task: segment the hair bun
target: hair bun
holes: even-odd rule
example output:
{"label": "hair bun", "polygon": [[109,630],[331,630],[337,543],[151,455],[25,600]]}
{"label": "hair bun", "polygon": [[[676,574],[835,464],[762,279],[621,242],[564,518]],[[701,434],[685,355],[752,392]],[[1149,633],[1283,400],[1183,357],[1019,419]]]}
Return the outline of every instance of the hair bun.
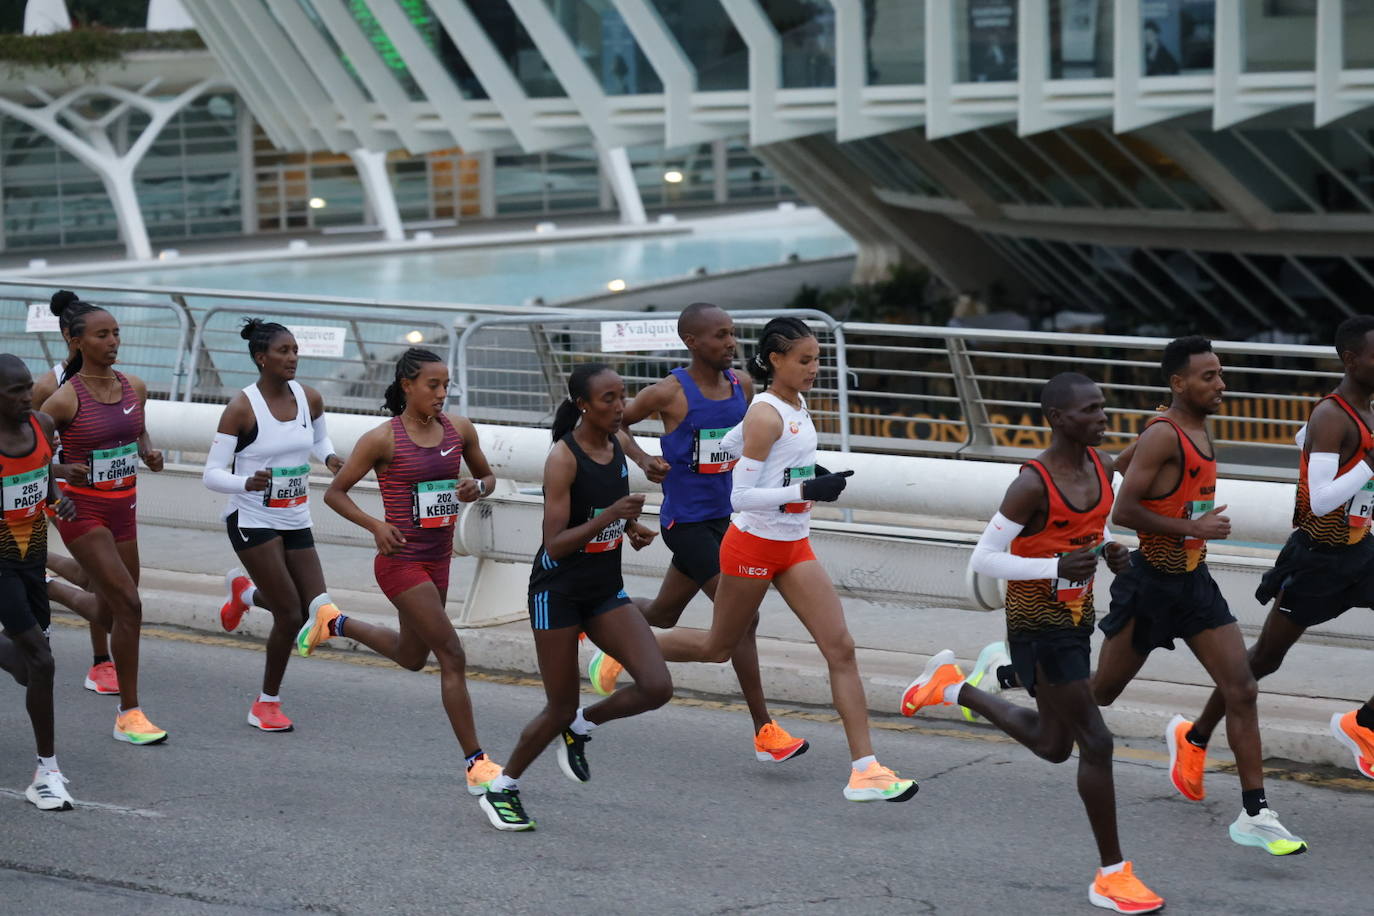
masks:
{"label": "hair bun", "polygon": [[246,341],[251,340],[253,336],[264,323],[260,318],[245,318],[240,333],[240,338]]}
{"label": "hair bun", "polygon": [[69,290],[59,290],[52,295],[50,302],[50,310],[53,315],[60,317],[65,310],[73,303],[79,301],[79,296],[75,293]]}

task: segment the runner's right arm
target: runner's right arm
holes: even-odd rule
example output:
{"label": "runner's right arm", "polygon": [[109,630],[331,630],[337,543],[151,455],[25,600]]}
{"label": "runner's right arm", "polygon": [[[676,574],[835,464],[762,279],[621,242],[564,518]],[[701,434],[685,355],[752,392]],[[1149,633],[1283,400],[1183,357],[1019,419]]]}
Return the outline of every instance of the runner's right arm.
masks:
{"label": "runner's right arm", "polygon": [[[626,407],[622,420],[621,444],[627,456],[638,465],[652,483],[661,483],[670,469],[666,461],[659,456],[651,456],[639,447],[628,428],[657,412],[662,417],[666,408],[672,404],[676,392],[682,390],[675,377],[671,376],[641,390]],[[664,416],[664,434],[671,430]]]}
{"label": "runner's right arm", "polygon": [[1010,552],[1012,541],[1041,514],[1045,498],[1044,486],[1038,473],[1026,466],[1008,488],[998,512],[988,524],[974,549],[970,564],[974,572],[994,578],[1012,580],[1052,579],[1061,575],[1061,558],[1038,558],[1017,556]]}
{"label": "runner's right arm", "polygon": [[1331,401],[1323,401],[1314,410],[1309,421],[1306,439],[1310,446],[1308,461],[1308,479],[1310,506],[1314,516],[1324,516],[1350,500],[1374,475],[1369,456],[1344,474],[1337,477],[1342,455],[1352,453],[1357,444],[1354,426],[1343,410]]}
{"label": "runner's right arm", "polygon": [[[77,408],[77,400],[74,387],[70,383],[59,387],[38,409],[53,420],[55,430],[57,434],[74,420]],[[77,486],[86,486],[89,479],[89,465],[73,463],[61,463],[54,465],[54,474]]]}
{"label": "runner's right arm", "polygon": [[630,494],[620,499],[587,521],[575,527],[568,528],[571,505],[571,487],[577,471],[576,459],[570,449],[562,442],[557,442],[546,460],[544,471],[544,510],[542,528],[544,550],[550,559],[557,561],[575,553],[613,523],[622,519],[629,521],[637,519],[645,499],[644,494]]}
{"label": "runner's right arm", "polygon": [[395,453],[390,424],[386,422],[370,431],[360,439],[347,460],[331,482],[324,496],[325,503],[339,515],[370,532],[373,536],[379,553],[385,556],[393,554],[405,544],[405,539],[401,532],[383,519],[378,519],[363,511],[349,495],[349,489],[380,465],[389,463]]}

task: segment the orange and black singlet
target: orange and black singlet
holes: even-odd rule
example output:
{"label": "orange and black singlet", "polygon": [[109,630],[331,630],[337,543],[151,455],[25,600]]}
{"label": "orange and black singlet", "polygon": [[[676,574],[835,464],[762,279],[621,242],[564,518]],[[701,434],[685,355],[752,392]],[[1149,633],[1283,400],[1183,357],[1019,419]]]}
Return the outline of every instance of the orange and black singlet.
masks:
{"label": "orange and black singlet", "polygon": [[[1152,419],[1145,428],[1161,422],[1168,423],[1176,433],[1181,454],[1180,479],[1173,491],[1159,498],[1141,499],[1141,505],[1150,511],[1167,518],[1198,519],[1215,507],[1216,465],[1214,457],[1202,453],[1183,429],[1167,417],[1160,416]],[[1140,531],[1139,536],[1140,550],[1147,562],[1159,572],[1178,574],[1194,571],[1205,559],[1207,550],[1206,540]]]}
{"label": "orange and black singlet", "polygon": [[[1374,479],[1370,480],[1345,503],[1323,516],[1315,516],[1311,510],[1309,478],[1309,454],[1305,449],[1300,457],[1299,476],[1292,526],[1302,531],[1316,544],[1326,546],[1346,546],[1356,544],[1365,538],[1369,530],[1371,515],[1374,510]],[[1364,460],[1367,453],[1374,449],[1374,435],[1357,411],[1338,394],[1332,393],[1317,403],[1332,400],[1345,411],[1355,424],[1361,438],[1352,458],[1340,464],[1336,477],[1344,475]]]}
{"label": "orange and black singlet", "polygon": [[3,518],[0,522],[0,564],[11,566],[43,565],[46,559],[48,525],[44,510],[47,503],[52,450],[37,418],[30,413],[29,419],[35,438],[34,448],[25,455],[13,456],[0,452],[0,498],[3,502]]}
{"label": "orange and black singlet", "polygon": [[[1041,476],[1047,495],[1047,513],[1044,527],[1036,534],[1019,536],[1013,540],[1010,549],[1012,555],[1036,558],[1051,558],[1100,543],[1113,505],[1111,482],[1095,450],[1088,449],[1100,483],[1096,503],[1084,509],[1075,508],[1066,499],[1043,464],[1035,459],[1025,464]],[[1082,582],[1073,582],[1062,579],[1009,580],[1007,584],[1006,607],[1008,630],[1013,633],[1085,626],[1091,627],[1094,621],[1093,579]]]}

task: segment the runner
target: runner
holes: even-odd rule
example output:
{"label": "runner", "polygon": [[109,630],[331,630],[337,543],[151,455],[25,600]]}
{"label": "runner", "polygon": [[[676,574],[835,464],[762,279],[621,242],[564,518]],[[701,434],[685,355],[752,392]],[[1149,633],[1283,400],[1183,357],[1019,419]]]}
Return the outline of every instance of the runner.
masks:
{"label": "runner", "polygon": [[[1249,651],[1250,670],[1258,680],[1278,670],[1288,651],[1309,628],[1335,619],[1353,607],[1374,607],[1374,538],[1369,537],[1371,511],[1374,507],[1374,416],[1369,409],[1374,390],[1374,316],[1364,315],[1347,319],[1336,329],[1335,348],[1346,372],[1337,388],[1314,406],[1303,437],[1292,532],[1271,571],[1264,576],[1255,596],[1262,603],[1273,602],[1259,637]],[[1171,776],[1178,791],[1191,801],[1204,799],[1203,777],[1208,739],[1227,710],[1225,695],[1215,690],[1195,723],[1175,715],[1166,733],[1171,759]],[[1331,732],[1354,753],[1357,770],[1374,779],[1374,702],[1373,698],[1357,710],[1332,715]]]}
{"label": "runner", "polygon": [[727,450],[738,449],[743,454],[733,471],[731,505],[738,513],[725,535],[720,550],[720,573],[710,631],[673,630],[657,637],[667,661],[725,662],[748,632],[771,582],[810,632],[827,663],[834,704],[843,721],[853,765],[843,796],[852,801],[906,801],[916,794],[919,786],[877,762],[872,749],[864,692],[841,603],[809,544],[810,511],[813,501],[835,502],[853,471],[831,473],[815,465],[816,432],[802,394],[811,389],[819,368],[820,345],[806,324],[797,318],[771,319],[760,334],[758,350],[747,366],[750,373],[766,390],[755,395],[743,422],[722,441]]}
{"label": "runner", "polygon": [[101,308],[81,309],[84,303],[72,302],[64,311],[76,350],[63,373],[61,388],[44,403],[44,411],[51,415],[61,436],[61,461],[68,466],[62,488],[77,506],[75,520],[56,520],[58,530],[76,562],[83,568],[100,602],[101,623],[108,621],[121,701],[113,731],[115,739],[136,745],[161,744],[168,733],[154,725],[141,710],[138,697],[139,647],[142,608],[138,590],[140,568],[136,516],[137,463],[140,458],[151,472],[162,471],[163,454],[152,447],[143,419],[147,390],[141,379],[114,371],[120,343],[119,326],[113,315]]}
{"label": "runner", "polygon": [[[1278,855],[1303,853],[1308,845],[1287,830],[1267,803],[1263,783],[1261,746],[1256,703],[1257,687],[1249,666],[1239,628],[1205,563],[1207,540],[1229,537],[1230,525],[1223,505],[1215,506],[1216,466],[1205,419],[1219,409],[1225,388],[1220,362],[1206,339],[1192,335],[1171,341],[1163,351],[1162,370],[1172,394],[1171,405],[1148,423],[1135,444],[1114,509],[1113,521],[1140,533],[1140,549],[1131,553],[1131,565],[1112,582],[1110,612],[1099,624],[1106,637],[1099,654],[1094,690],[1099,705],[1110,705],[1139,671],[1151,651],[1158,648],[1173,649],[1175,639],[1184,639],[1225,698],[1228,740],[1235,756],[1242,789],[1242,810],[1228,830],[1233,841]],[[1172,745],[1177,725],[1168,734]]]}
{"label": "runner", "polygon": [[265,732],[291,731],[294,725],[281,709],[280,689],[295,637],[305,618],[305,611],[317,598],[329,603],[319,557],[314,547],[309,502],[310,457],[316,457],[335,473],[343,466],[327,434],[323,399],[317,390],[295,382],[299,352],[294,336],[284,325],[247,318],[240,333],[260,374],[257,382],[244,388],[226,407],[205,465],[204,482],[209,489],[229,495],[224,514],[230,545],[248,572],[236,567],[226,574],[227,597],[220,614],[223,629],[233,631],[254,603],[270,610],[275,620],[266,645],[266,661],[261,693],[249,710],[247,723]]}
{"label": "runner", "polygon": [[0,526],[0,666],[26,689],[26,705],[34,733],[38,763],[32,784],[26,789],[26,798],[41,810],[70,810],[74,807],[56,758],[53,691],[55,666],[45,633],[51,622],[43,572],[47,543],[46,507],[52,505],[59,518],[72,519],[75,509],[71,501],[57,494],[50,473],[53,450],[54,426],[49,416],[32,409],[32,377],[20,358],[7,353],[0,355],[0,493],[3,503]]}
{"label": "runner", "polygon": [[[410,348],[397,361],[394,380],[386,390],[384,407],[393,417],[364,435],[332,482],[324,500],[338,514],[372,533],[378,550],[373,569],[379,588],[398,610],[399,632],[345,616],[322,593],[311,602],[307,619],[296,639],[302,657],[335,635],[358,641],[410,671],[422,671],[432,651],[439,664],[442,702],[465,758],[467,791],[480,796],[501,768],[480,749],[465,679],[465,658],[462,645],[446,613],[454,528],[461,502],[472,502],[489,493],[496,481],[482,452],[472,423],[464,417],[443,412],[450,376],[442,359],[429,350]],[[357,505],[348,492],[368,473],[375,471],[381,492],[385,519],[372,517]],[[461,464],[465,459],[473,478],[459,481]]]}
{"label": "runner", "polygon": [[965,681],[949,649],[936,654],[903,696],[901,712],[908,717],[925,706],[958,704],[972,709],[1051,764],[1068,761],[1075,743],[1079,748],[1078,787],[1096,841],[1101,865],[1088,892],[1092,904],[1124,913],[1148,913],[1163,908],[1164,902],[1133,875],[1132,863],[1123,859],[1118,836],[1112,767],[1113,739],[1094,700],[1090,674],[1091,639],[1095,615],[1093,578],[1100,555],[1116,573],[1129,566],[1129,551],[1113,540],[1107,526],[1113,503],[1111,460],[1096,451],[1108,426],[1102,393],[1091,379],[1072,371],[1054,376],[1042,390],[1041,408],[1052,435],[1049,447],[1022,468],[976,546],[971,563],[976,573],[1007,580],[1006,615],[1010,655],[1020,680],[1037,702],[1034,711],[1010,703]]}
{"label": "runner", "polygon": [[[50,310],[58,319],[60,332],[67,347],[65,358],[35,380],[33,386],[33,404],[42,405],[59,388],[67,363],[74,357],[76,348],[70,334],[70,324],[75,317],[97,310],[96,306],[80,301],[78,295],[68,290],[60,290],[51,297]],[[95,597],[84,589],[86,582],[75,561],[49,553],[49,568],[72,584],[68,585],[48,579],[49,598],[75,610],[74,602],[82,603],[82,617],[93,618]],[[109,653],[109,633],[97,622],[89,622],[93,662],[84,679],[85,688],[101,695],[119,695],[118,681]],[[53,474],[60,479],[66,479],[65,466],[54,460]],[[54,447],[60,450],[60,442]]]}
{"label": "runner", "polygon": [[[529,588],[529,608],[539,667],[546,694],[546,705],[523,731],[503,773],[494,779],[479,805],[498,830],[529,830],[536,827],[520,801],[518,779],[550,742],[561,735],[559,766],[570,779],[585,784],[591,777],[584,749],[595,726],[659,708],[672,698],[672,682],[646,620],[623,588],[620,547],[625,536],[636,550],[648,545],[656,533],[636,522],[646,497],[629,493],[628,463],[620,440],[626,398],[623,380],[605,364],[578,364],[568,379],[568,395],[556,412],[552,430],[553,445],[544,467],[543,545],[534,558]],[[591,706],[579,709],[578,631],[584,631],[597,646],[624,660],[634,682]]]}
{"label": "runner", "polygon": [[[751,380],[731,370],[737,351],[732,317],[715,305],[695,302],[684,309],[678,320],[678,333],[691,354],[690,366],[674,369],[667,378],[641,391],[626,409],[624,423],[626,428],[657,412],[665,430],[659,442],[670,470],[663,484],[664,499],[660,511],[660,531],[674,558],[656,597],[645,610],[646,619],[656,628],[671,629],[699,590],[714,601],[720,572],[720,544],[730,524],[731,473],[739,453],[722,451],[720,444],[725,434],[742,421],[754,390]],[[807,752],[808,742],[790,735],[769,715],[761,682],[756,641],[757,613],[730,658],[753,721],[756,760],[779,763]],[[610,694],[622,666],[603,652],[596,653],[589,671],[594,690],[603,695]]]}

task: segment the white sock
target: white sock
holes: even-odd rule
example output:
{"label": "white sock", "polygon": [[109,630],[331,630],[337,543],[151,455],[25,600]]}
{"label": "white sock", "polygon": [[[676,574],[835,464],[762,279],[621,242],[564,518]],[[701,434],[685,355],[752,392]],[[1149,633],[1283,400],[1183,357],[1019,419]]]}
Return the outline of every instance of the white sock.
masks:
{"label": "white sock", "polygon": [[958,698],[959,692],[965,682],[961,680],[947,686],[943,692],[943,699],[945,703],[952,705],[958,705]]}
{"label": "white sock", "polygon": [[239,600],[246,605],[250,607],[256,606],[257,589],[255,585],[250,585],[241,591],[238,596]]}
{"label": "white sock", "polygon": [[491,791],[507,791],[518,790],[518,780],[503,773],[490,782],[489,786]]}
{"label": "white sock", "polygon": [[271,703],[281,703],[280,695],[268,695],[261,692],[258,698],[258,702]]}
{"label": "white sock", "polygon": [[44,757],[40,755],[38,758],[38,768],[43,771],[52,772],[60,772],[56,756],[48,757]]}
{"label": "white sock", "polygon": [[852,768],[856,771],[862,772],[876,762],[876,755],[868,755],[852,762]]}
{"label": "white sock", "polygon": [[584,708],[579,708],[575,718],[569,727],[574,733],[583,736],[587,735],[597,726],[584,718]]}
{"label": "white sock", "polygon": [[1116,873],[1122,870],[1126,864],[1124,860],[1113,865],[1100,867],[1100,873],[1104,875],[1108,875]]}
{"label": "white sock", "polygon": [[123,714],[134,711],[139,709],[140,707],[137,706],[129,708],[125,708],[121,705],[119,708],[119,714],[123,715]]}

